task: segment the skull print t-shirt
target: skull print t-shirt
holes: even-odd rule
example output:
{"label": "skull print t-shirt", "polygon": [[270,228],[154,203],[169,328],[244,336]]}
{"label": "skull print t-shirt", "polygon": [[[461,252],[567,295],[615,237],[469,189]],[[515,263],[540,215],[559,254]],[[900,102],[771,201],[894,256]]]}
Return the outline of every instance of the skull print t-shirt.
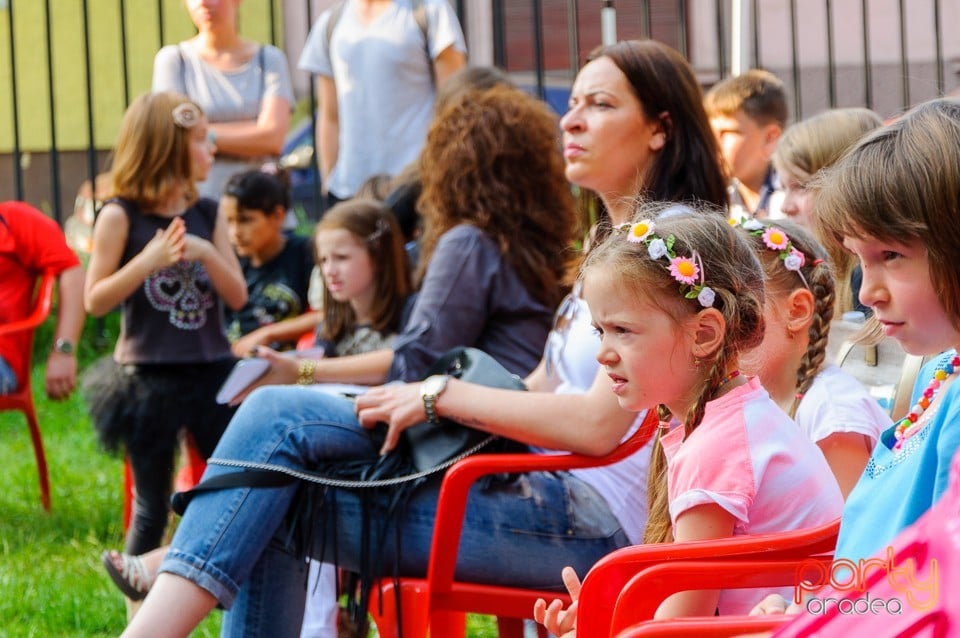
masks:
{"label": "skull print t-shirt", "polygon": [[[218,361],[232,356],[225,333],[222,305],[202,264],[196,261],[182,261],[153,273],[122,304],[121,330],[114,352],[115,361],[122,364],[176,364]],[[129,231],[120,266],[124,265],[139,253],[159,230],[165,229],[173,219],[140,211],[132,202],[116,199],[111,201],[123,207],[129,222]],[[217,218],[217,202],[202,197],[182,214],[187,233],[211,241]]]}

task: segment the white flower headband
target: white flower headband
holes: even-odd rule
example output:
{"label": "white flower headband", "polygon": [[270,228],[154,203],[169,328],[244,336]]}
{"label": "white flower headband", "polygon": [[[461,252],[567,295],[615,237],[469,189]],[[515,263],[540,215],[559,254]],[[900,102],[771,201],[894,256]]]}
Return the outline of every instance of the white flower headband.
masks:
{"label": "white flower headband", "polygon": [[182,102],[172,109],[172,117],[175,124],[180,128],[189,129],[196,125],[199,121],[202,115],[199,108],[191,102]]}
{"label": "white flower headband", "polygon": [[[767,226],[753,218],[749,218],[742,221],[741,227],[751,235],[760,236],[765,247],[779,253],[779,257],[786,269],[796,273],[809,291],[810,287],[801,270],[806,265],[806,257],[804,253],[794,247],[788,235],[781,229],[773,225]],[[823,260],[817,259],[812,262],[813,267],[817,265]]]}
{"label": "white flower headband", "polygon": [[663,239],[655,233],[655,224],[650,218],[638,222],[622,224],[615,228],[619,231],[627,231],[626,240],[632,243],[642,243],[646,245],[649,257],[654,260],[666,259],[669,264],[664,267],[676,281],[680,283],[679,289],[684,298],[697,300],[702,307],[707,308],[714,306],[715,294],[713,289],[704,285],[703,268],[702,261],[695,251],[689,257],[677,256],[673,249],[676,237],[672,234]]}

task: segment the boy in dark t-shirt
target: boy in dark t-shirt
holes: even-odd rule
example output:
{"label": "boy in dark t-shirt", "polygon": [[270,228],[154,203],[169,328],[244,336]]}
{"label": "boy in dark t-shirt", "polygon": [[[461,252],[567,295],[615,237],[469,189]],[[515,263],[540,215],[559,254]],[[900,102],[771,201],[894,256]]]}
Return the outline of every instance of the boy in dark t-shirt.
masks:
{"label": "boy in dark t-shirt", "polygon": [[298,334],[285,334],[288,330],[274,329],[275,325],[284,320],[299,316],[308,311],[307,294],[310,275],[314,262],[312,244],[308,238],[283,233],[283,225],[287,209],[287,192],[282,180],[278,176],[259,171],[248,171],[232,176],[220,201],[226,217],[230,239],[240,259],[248,291],[248,303],[241,309],[227,314],[227,335],[233,345],[235,356],[245,356],[257,345],[267,345],[275,349],[289,349],[295,346]]}

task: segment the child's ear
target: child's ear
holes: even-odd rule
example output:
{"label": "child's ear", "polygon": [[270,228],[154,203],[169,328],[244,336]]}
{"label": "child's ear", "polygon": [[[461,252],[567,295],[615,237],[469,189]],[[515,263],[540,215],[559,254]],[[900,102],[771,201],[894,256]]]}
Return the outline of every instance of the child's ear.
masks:
{"label": "child's ear", "polygon": [[725,333],[725,321],[722,314],[716,308],[705,308],[696,315],[693,327],[693,353],[696,358],[700,359],[712,357],[723,344]]}
{"label": "child's ear", "polygon": [[809,290],[805,288],[796,288],[786,297],[787,323],[787,329],[792,333],[801,333],[805,334],[812,322],[816,309],[816,304],[813,293]]}
{"label": "child's ear", "polygon": [[779,140],[782,135],[783,130],[779,124],[775,123],[769,123],[763,129],[763,133],[764,149],[771,158]]}

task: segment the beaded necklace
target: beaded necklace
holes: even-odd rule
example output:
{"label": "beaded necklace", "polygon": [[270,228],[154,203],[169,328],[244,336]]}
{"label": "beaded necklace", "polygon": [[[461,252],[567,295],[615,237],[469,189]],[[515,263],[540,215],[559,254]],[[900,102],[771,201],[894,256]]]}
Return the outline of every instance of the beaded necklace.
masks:
{"label": "beaded necklace", "polygon": [[920,418],[929,407],[945,381],[960,368],[960,355],[954,355],[951,359],[936,370],[930,382],[915,405],[909,411],[907,415],[896,424],[894,432],[896,442],[893,447],[893,451],[899,451],[906,440],[921,430],[926,423],[926,419],[921,422]]}
{"label": "beaded necklace", "polygon": [[717,387],[717,391],[723,388],[727,383],[740,376],[741,372],[740,370],[734,370],[722,378],[719,382]]}

